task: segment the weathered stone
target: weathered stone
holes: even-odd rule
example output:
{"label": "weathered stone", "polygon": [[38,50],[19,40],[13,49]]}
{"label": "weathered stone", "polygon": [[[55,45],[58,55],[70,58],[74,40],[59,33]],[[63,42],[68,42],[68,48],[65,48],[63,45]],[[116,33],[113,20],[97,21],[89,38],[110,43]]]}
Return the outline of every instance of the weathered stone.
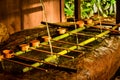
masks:
{"label": "weathered stone", "polygon": [[9,35],[7,27],[2,23],[0,23],[0,43],[4,42],[5,41],[9,38]]}

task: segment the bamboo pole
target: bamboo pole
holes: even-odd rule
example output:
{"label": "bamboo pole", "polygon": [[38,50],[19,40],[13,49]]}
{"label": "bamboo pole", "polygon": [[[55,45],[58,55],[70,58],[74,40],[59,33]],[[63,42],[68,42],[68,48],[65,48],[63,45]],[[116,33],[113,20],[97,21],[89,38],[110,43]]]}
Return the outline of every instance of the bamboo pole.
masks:
{"label": "bamboo pole", "polygon": [[[94,37],[88,39],[78,44],[81,46],[85,46],[85,45],[94,41],[101,37],[102,37],[107,34],[111,32],[108,30],[106,31],[105,31],[99,34]],[[44,61],[46,62],[50,62],[56,59],[57,58],[59,58],[55,55],[51,56],[45,59]],[[69,52],[71,51],[65,50],[62,51],[57,54],[59,54],[64,55],[68,53]],[[33,68],[29,69],[29,67],[25,67],[23,70],[23,72],[26,72],[32,69]],[[37,62],[37,63],[32,64],[32,66],[37,67],[41,65],[41,64]],[[73,50],[77,48],[77,46],[73,46],[69,48],[69,49]],[[115,26],[111,29],[115,30],[117,27],[118,26]]]}
{"label": "bamboo pole", "polygon": [[33,68],[47,72],[48,70],[42,68],[38,68],[33,66],[29,64],[27,64],[17,61],[8,59],[4,59],[4,60],[14,63],[18,64],[29,67],[29,68]]}
{"label": "bamboo pole", "polygon": [[[71,50],[68,48],[60,47],[56,46],[52,46],[53,48],[66,50],[70,50],[70,51],[82,53],[82,51],[75,50]],[[44,46],[49,47],[49,45],[41,45]]]}
{"label": "bamboo pole", "polygon": [[[43,50],[32,48],[29,49],[34,50],[41,52],[43,52],[47,54],[51,54],[51,52]],[[68,58],[74,59],[74,57],[73,56],[63,55],[55,53],[52,53],[52,54],[65,57]]]}
{"label": "bamboo pole", "polygon": [[45,62],[41,60],[30,58],[22,56],[18,56],[14,55],[14,57],[16,57],[22,59],[33,61],[46,64],[54,66],[58,66],[56,64]]}
{"label": "bamboo pole", "polygon": [[120,31],[107,28],[101,28],[101,26],[91,26],[91,27],[104,30],[108,30],[112,32],[120,33]]}
{"label": "bamboo pole", "polygon": [[92,48],[89,46],[81,46],[78,44],[69,42],[58,40],[59,41],[53,40],[56,42],[62,43],[70,45],[74,45],[86,48]]}

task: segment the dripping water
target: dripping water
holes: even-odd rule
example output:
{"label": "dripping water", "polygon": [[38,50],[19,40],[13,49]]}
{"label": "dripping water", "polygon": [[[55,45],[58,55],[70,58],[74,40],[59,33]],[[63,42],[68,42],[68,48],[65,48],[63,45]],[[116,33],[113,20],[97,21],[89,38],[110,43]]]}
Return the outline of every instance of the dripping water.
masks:
{"label": "dripping water", "polygon": [[51,42],[50,37],[51,37],[50,33],[49,26],[47,22],[47,18],[45,8],[43,1],[44,0],[40,0],[41,6],[42,4],[43,11],[43,15],[45,19],[46,24],[45,22],[47,29],[48,37],[49,37],[48,41],[50,46],[51,55],[53,55],[52,43]]}

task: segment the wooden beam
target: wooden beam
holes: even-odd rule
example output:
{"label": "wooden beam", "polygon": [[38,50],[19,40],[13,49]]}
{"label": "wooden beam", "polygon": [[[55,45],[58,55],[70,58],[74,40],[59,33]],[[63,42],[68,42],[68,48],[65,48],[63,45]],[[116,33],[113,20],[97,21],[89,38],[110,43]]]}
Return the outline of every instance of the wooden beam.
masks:
{"label": "wooden beam", "polygon": [[116,24],[120,23],[120,9],[119,11],[120,7],[120,0],[116,0],[116,11],[117,9],[116,14]]}
{"label": "wooden beam", "polygon": [[81,19],[81,15],[80,4],[81,0],[74,0],[75,9],[74,12],[75,16],[75,20],[80,20]]}

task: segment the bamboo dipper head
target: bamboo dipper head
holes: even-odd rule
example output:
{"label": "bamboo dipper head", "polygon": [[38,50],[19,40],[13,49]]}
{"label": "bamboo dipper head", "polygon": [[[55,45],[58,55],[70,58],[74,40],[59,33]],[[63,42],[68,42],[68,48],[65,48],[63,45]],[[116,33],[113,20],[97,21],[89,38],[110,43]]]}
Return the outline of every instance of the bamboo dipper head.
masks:
{"label": "bamboo dipper head", "polygon": [[32,47],[39,47],[40,43],[40,41],[38,40],[33,40],[31,41]]}
{"label": "bamboo dipper head", "polygon": [[64,34],[66,32],[66,28],[60,28],[56,30],[59,31],[59,34]]}
{"label": "bamboo dipper head", "polygon": [[85,20],[87,21],[87,24],[92,24],[94,22],[92,21],[94,20],[90,19]]}
{"label": "bamboo dipper head", "polygon": [[21,44],[20,47],[22,51],[28,51],[30,46],[27,44]]}
{"label": "bamboo dipper head", "polygon": [[[12,58],[14,54],[13,53],[11,50],[3,50],[4,57],[7,58]],[[1,55],[1,57],[2,57],[2,56]]]}
{"label": "bamboo dipper head", "polygon": [[42,37],[46,43],[47,42],[50,41],[48,40],[52,38],[48,36],[44,36]]}
{"label": "bamboo dipper head", "polygon": [[9,54],[13,51],[9,50],[5,49],[7,50],[3,50],[3,54]]}
{"label": "bamboo dipper head", "polygon": [[85,25],[84,21],[80,20],[79,22],[78,20],[76,24],[80,25],[78,26],[80,27],[84,27],[84,23]]}

